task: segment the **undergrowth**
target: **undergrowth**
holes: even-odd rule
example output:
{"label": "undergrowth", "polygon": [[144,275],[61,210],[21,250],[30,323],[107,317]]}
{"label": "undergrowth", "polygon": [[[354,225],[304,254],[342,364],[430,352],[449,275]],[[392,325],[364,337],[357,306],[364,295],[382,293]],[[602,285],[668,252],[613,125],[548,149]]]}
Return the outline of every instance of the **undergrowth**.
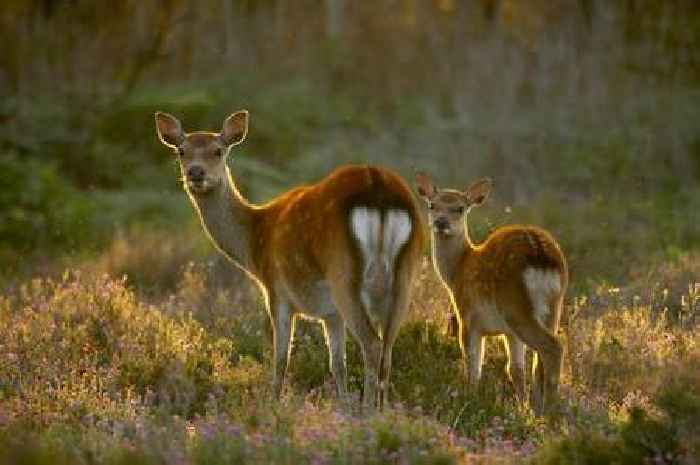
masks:
{"label": "undergrowth", "polygon": [[[158,299],[129,285],[129,280],[78,271],[66,272],[60,279],[32,279],[0,299],[0,442],[5,463],[307,463],[455,463],[462,460],[517,461],[526,456],[543,463],[617,463],[630,457],[661,458],[669,463],[686,463],[697,448],[698,322],[696,316],[699,299],[693,287],[682,298],[681,309],[689,315],[682,321],[671,317],[665,301],[619,296],[627,291],[606,287],[590,297],[577,296],[567,309],[561,335],[568,349],[562,389],[566,405],[554,421],[536,418],[527,407],[515,403],[505,376],[505,354],[498,338],[488,342],[484,381],[476,391],[465,386],[457,341],[445,331],[447,317],[440,305],[427,312],[425,303],[443,302],[444,296],[426,267],[419,285],[412,318],[403,328],[395,346],[391,390],[392,405],[382,414],[366,415],[360,409],[362,363],[357,345],[350,339],[348,346],[351,404],[337,404],[320,326],[310,321],[297,325],[287,388],[281,401],[274,400],[268,387],[270,347],[268,322],[255,289],[243,285],[244,276],[216,277],[217,264],[184,266],[174,292]],[[571,455],[583,461],[566,462]]]}

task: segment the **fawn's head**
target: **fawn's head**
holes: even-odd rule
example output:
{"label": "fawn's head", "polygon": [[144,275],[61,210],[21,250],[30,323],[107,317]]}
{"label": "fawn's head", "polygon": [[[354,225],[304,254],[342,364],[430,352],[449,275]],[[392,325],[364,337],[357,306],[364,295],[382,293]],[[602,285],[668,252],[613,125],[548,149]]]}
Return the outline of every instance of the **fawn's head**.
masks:
{"label": "fawn's head", "polygon": [[429,223],[435,234],[447,236],[464,234],[465,222],[466,215],[472,207],[482,205],[491,191],[493,183],[488,177],[476,181],[463,191],[451,189],[441,189],[436,186],[429,175],[425,173],[416,173],[416,184],[419,195],[427,204],[429,212]]}
{"label": "fawn's head", "polygon": [[187,190],[191,193],[197,195],[202,195],[213,190],[226,180],[226,158],[231,147],[240,143],[246,138],[248,127],[249,114],[245,109],[232,114],[224,121],[222,131],[218,133],[201,131],[189,133],[185,133],[179,120],[170,114],[159,112],[155,113],[156,127],[159,138],[163,144],[173,149],[177,153],[184,183]]}

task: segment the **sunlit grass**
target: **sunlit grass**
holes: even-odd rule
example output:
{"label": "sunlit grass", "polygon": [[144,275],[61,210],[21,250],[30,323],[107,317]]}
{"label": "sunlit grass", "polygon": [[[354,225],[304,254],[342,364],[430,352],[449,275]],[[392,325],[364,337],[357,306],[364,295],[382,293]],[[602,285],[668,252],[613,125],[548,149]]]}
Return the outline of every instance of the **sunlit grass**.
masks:
{"label": "sunlit grass", "polygon": [[[649,298],[633,294],[627,288],[603,287],[587,296],[571,297],[561,334],[567,348],[562,413],[555,422],[543,421],[512,400],[512,391],[505,380],[503,347],[498,340],[489,341],[483,385],[474,392],[464,384],[457,341],[447,334],[444,298],[427,266],[419,284],[412,317],[402,331],[395,349],[391,407],[379,415],[365,415],[359,409],[361,362],[356,344],[348,343],[351,405],[340,405],[335,398],[323,339],[318,325],[309,322],[298,326],[287,389],[281,402],[272,399],[268,385],[270,348],[267,318],[253,289],[233,292],[238,286],[216,277],[215,266],[185,265],[173,292],[145,301],[128,281],[73,270],[57,280],[32,280],[0,299],[0,433],[7,463],[121,463],[130,459],[148,463],[392,463],[516,462],[549,444],[537,458],[551,464],[569,452],[586,455],[575,438],[594,430],[602,445],[636,444],[639,434],[653,442],[657,431],[664,447],[673,449],[697,439],[691,423],[677,412],[693,408],[698,387],[675,376],[680,371],[689,379],[696,379],[699,336],[695,282],[675,306],[663,289]],[[670,388],[687,393],[684,407],[669,406]],[[676,273],[666,267],[665,276]]]}

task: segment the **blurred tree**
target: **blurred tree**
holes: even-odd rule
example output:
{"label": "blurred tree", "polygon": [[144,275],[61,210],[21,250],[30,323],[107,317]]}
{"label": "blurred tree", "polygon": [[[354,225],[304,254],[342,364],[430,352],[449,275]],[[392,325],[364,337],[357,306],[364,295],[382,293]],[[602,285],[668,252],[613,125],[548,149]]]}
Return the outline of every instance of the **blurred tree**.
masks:
{"label": "blurred tree", "polygon": [[481,0],[482,9],[484,18],[489,22],[493,22],[496,18],[499,5],[499,0]]}
{"label": "blurred tree", "polygon": [[580,9],[582,13],[584,19],[584,23],[589,33],[591,32],[593,25],[595,14],[596,7],[595,0],[579,0]]}
{"label": "blurred tree", "polygon": [[326,14],[326,31],[329,38],[333,39],[337,39],[341,36],[343,28],[344,18],[345,0],[325,0]]}
{"label": "blurred tree", "polygon": [[[630,55],[629,66],[637,72],[646,75],[653,75],[659,78],[681,79],[693,81],[700,79],[700,10],[700,3],[696,0],[627,0],[619,13],[623,27],[625,39],[630,47]],[[639,48],[648,43],[653,43],[656,49],[645,49],[646,54],[640,52]]]}

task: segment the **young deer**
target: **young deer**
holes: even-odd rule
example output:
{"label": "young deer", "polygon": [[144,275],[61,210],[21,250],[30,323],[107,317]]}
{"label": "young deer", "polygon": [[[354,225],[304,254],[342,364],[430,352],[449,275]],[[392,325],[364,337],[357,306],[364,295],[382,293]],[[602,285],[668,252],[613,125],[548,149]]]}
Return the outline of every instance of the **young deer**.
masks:
{"label": "young deer", "polygon": [[[449,292],[459,325],[459,341],[469,382],[474,384],[479,382],[483,362],[484,336],[504,335],[508,354],[508,373],[519,398],[525,400],[525,345],[536,351],[538,358],[534,372],[533,398],[535,410],[539,414],[556,402],[562,361],[562,347],[556,336],[564,295],[569,281],[566,260],[556,241],[547,231],[531,226],[511,226],[498,228],[481,245],[474,245],[469,238],[466,216],[471,208],[483,204],[493,184],[489,179],[478,180],[465,191],[437,188],[427,174],[420,173],[415,176],[419,195],[427,202],[432,233],[432,256],[435,269]],[[467,349],[469,353],[469,364],[467,369]]]}
{"label": "young deer", "polygon": [[241,143],[248,133],[248,111],[238,111],[224,121],[222,133],[202,132],[185,133],[179,121],[168,113],[155,113],[157,133],[162,143],[175,150],[178,155],[185,188],[208,236],[218,249],[256,281],[264,295],[273,331],[274,393],[280,395],[288,363],[295,318],[301,315],[319,320],[323,325],[330,356],[330,366],[341,399],[346,397],[345,325],[359,343],[365,361],[364,404],[369,407],[386,401],[393,345],[401,323],[408,310],[411,285],[417,273],[425,240],[421,216],[409,186],[396,174],[384,168],[365,166],[348,166],[338,169],[317,184],[298,187],[263,205],[253,205],[242,196],[236,186],[226,163],[231,147]]}

